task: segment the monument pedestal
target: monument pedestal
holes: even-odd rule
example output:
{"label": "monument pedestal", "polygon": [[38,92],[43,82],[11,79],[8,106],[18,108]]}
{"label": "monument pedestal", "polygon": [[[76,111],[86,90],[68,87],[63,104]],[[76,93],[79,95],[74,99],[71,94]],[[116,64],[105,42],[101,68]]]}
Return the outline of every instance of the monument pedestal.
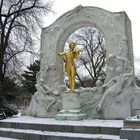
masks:
{"label": "monument pedestal", "polygon": [[77,121],[81,120],[86,119],[87,115],[81,111],[80,106],[80,99],[79,94],[75,92],[73,93],[69,92],[65,92],[62,96],[62,110],[59,112],[58,113],[56,116],[56,120],[68,120]]}
{"label": "monument pedestal", "polygon": [[136,118],[140,116],[139,115],[135,115],[137,116],[130,117],[130,119],[127,119],[123,121],[123,125],[124,125],[122,129],[120,131],[120,138],[122,139],[135,140],[139,140],[140,138],[140,118]]}
{"label": "monument pedestal", "polygon": [[124,120],[124,128],[138,129],[140,129],[140,120]]}

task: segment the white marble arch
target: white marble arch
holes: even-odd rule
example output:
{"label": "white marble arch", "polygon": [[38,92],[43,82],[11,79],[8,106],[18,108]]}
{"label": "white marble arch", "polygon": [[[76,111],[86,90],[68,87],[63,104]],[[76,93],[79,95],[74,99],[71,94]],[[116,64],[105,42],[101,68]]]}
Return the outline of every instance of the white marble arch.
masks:
{"label": "white marble arch", "polygon": [[[63,50],[64,48],[65,43],[70,34],[74,32],[76,30],[82,27],[94,27],[100,30],[100,32],[104,35],[106,46],[107,51],[107,55],[110,54],[114,54],[117,56],[126,57],[129,61],[131,66],[134,67],[133,54],[132,40],[131,31],[131,22],[125,12],[117,12],[113,13],[100,8],[94,7],[84,7],[80,5],[72,10],[64,14],[59,18],[51,25],[50,26],[43,29],[42,28],[41,43],[41,69],[45,69],[47,65],[48,66],[53,64],[55,66],[57,74],[58,74],[57,82],[52,84],[50,84],[50,79],[45,79],[46,83],[55,88],[59,85],[63,84],[63,70],[62,61],[63,60],[58,57],[57,53]],[[109,81],[112,77],[111,78],[107,72],[107,78]]]}
{"label": "white marble arch", "polygon": [[[98,29],[104,36],[107,53],[107,69],[106,73],[107,75],[105,83],[106,84],[115,79],[115,78],[123,82],[120,86],[120,82],[114,83],[114,86],[108,86],[108,90],[103,90],[103,86],[100,86],[92,88],[79,89],[80,95],[80,101],[83,107],[82,110],[91,118],[117,119],[119,118],[123,119],[131,115],[140,110],[140,89],[136,87],[134,80],[134,71],[133,48],[132,43],[131,22],[125,12],[117,12],[113,13],[100,8],[94,7],[87,7],[79,6],[64,14],[59,18],[50,26],[42,29],[41,42],[41,69],[37,76],[37,82],[36,86],[39,88],[32,98],[29,108],[25,112],[24,114],[39,117],[55,117],[56,113],[61,109],[62,99],[60,93],[62,93],[67,89],[63,85],[63,62],[61,58],[57,54],[63,50],[66,41],[70,34],[76,30],[83,27],[94,27]],[[118,75],[118,66],[120,66],[123,71],[122,75]],[[128,71],[131,67],[131,71]],[[120,91],[118,92],[118,88]],[[113,91],[117,90],[116,92]]]}

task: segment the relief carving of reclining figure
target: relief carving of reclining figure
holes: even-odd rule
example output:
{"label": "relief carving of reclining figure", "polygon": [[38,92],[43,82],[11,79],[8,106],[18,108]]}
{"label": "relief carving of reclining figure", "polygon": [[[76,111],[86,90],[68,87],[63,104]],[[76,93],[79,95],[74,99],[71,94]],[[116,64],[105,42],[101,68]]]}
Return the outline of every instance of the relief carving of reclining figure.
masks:
{"label": "relief carving of reclining figure", "polygon": [[127,87],[133,86],[134,82],[132,81],[134,81],[133,70],[131,66],[129,64],[128,60],[124,58],[120,57],[118,57],[114,56],[113,59],[115,58],[117,60],[113,61],[117,63],[116,64],[114,71],[116,74],[116,76],[110,80],[110,81],[103,85],[102,84],[103,91],[103,95],[97,107],[96,108],[97,111],[101,111],[102,105],[105,99],[108,95],[116,96],[122,93],[124,89],[129,88]]}

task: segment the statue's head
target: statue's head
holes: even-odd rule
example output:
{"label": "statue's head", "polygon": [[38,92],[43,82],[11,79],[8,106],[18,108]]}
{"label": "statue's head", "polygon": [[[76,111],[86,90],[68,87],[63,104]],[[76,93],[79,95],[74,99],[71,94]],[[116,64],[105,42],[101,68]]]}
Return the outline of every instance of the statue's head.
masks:
{"label": "statue's head", "polygon": [[69,46],[70,50],[74,50],[74,49],[76,45],[75,43],[70,43]]}
{"label": "statue's head", "polygon": [[123,68],[119,66],[114,70],[119,74],[121,74],[123,72]]}
{"label": "statue's head", "polygon": [[39,79],[39,84],[43,84],[44,80],[43,79]]}
{"label": "statue's head", "polygon": [[116,59],[116,55],[114,54],[109,54],[108,57],[108,59]]}
{"label": "statue's head", "polygon": [[102,86],[102,81],[98,79],[96,82],[96,85],[97,87]]}
{"label": "statue's head", "polygon": [[39,90],[40,89],[40,85],[38,84],[39,83],[35,84],[36,89]]}

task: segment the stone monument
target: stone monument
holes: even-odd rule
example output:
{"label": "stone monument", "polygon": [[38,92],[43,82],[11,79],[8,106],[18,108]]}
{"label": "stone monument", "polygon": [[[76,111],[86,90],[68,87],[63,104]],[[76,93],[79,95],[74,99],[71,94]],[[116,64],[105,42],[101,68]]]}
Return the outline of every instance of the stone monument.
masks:
{"label": "stone monument", "polygon": [[[94,27],[100,30],[104,36],[105,40],[107,55],[107,59],[106,64],[107,66],[105,83],[102,85],[99,79],[96,87],[92,88],[81,88],[78,90],[78,94],[82,111],[86,113],[88,118],[120,119],[122,119],[132,115],[136,115],[137,110],[140,110],[140,89],[136,86],[135,82],[133,52],[132,39],[131,26],[131,22],[126,13],[124,12],[110,12],[100,8],[94,7],[84,7],[80,5],[72,10],[64,14],[59,18],[50,26],[42,29],[41,40],[41,69],[37,76],[37,92],[33,96],[29,107],[24,114],[39,117],[56,117],[56,114],[60,111],[69,109],[66,105],[63,99],[67,100],[67,99],[71,100],[71,98],[65,96],[66,88],[63,83],[63,61],[59,58],[58,53],[63,51],[65,42],[70,35],[72,33],[76,30],[83,27]],[[80,110],[78,106],[79,102],[78,102],[76,109]],[[77,99],[77,95],[74,95],[74,98]],[[70,108],[73,109],[73,106]],[[68,96],[71,94],[67,94]]]}

